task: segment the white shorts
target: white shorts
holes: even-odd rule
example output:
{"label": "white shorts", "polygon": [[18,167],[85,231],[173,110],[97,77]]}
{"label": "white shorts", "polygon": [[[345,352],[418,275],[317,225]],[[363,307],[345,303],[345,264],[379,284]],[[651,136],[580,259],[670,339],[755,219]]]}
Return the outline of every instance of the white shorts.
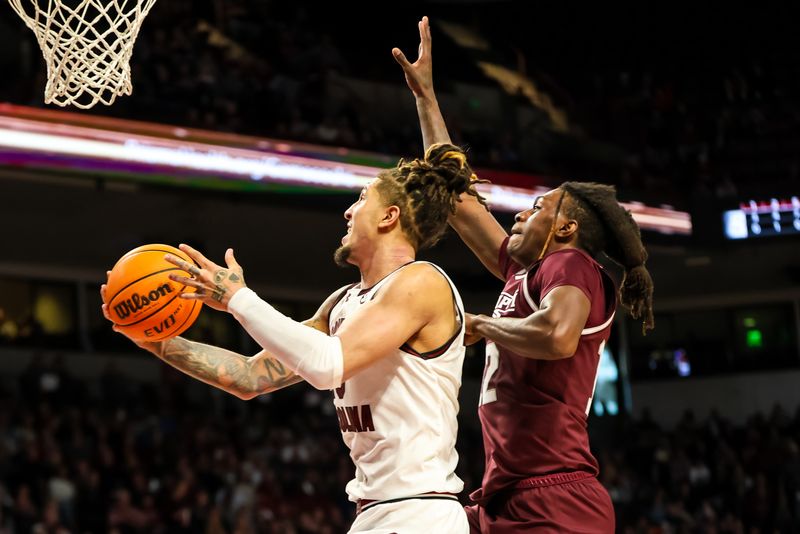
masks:
{"label": "white shorts", "polygon": [[348,534],[469,534],[469,527],[466,514],[462,506],[458,501],[443,499],[415,499],[411,498],[397,502],[373,505],[357,516]]}

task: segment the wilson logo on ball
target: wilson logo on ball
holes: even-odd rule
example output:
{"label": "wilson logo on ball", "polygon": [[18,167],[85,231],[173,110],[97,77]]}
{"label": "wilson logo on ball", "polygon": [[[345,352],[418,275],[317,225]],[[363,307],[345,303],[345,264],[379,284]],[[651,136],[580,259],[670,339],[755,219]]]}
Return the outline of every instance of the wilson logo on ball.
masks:
{"label": "wilson logo on ball", "polygon": [[170,284],[163,284],[146,294],[136,294],[114,306],[114,311],[119,319],[124,319],[134,314],[150,305],[169,293],[174,292]]}
{"label": "wilson logo on ball", "polygon": [[181,250],[165,244],[151,244],[139,247],[125,254],[115,263],[108,276],[104,301],[107,305],[109,314],[116,326],[116,330],[137,341],[161,341],[181,334],[193,324],[202,308],[202,302],[198,300],[187,301],[179,298],[181,293],[194,293],[194,288],[172,281],[169,275],[182,273],[181,269],[164,259],[168,253],[192,265],[192,259]]}

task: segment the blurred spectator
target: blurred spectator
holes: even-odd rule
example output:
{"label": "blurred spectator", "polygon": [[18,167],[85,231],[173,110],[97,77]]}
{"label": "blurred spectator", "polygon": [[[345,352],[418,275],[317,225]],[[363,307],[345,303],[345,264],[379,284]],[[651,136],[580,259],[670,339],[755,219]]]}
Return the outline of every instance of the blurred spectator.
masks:
{"label": "blurred spectator", "polygon": [[[57,365],[40,356],[20,379],[20,395],[0,402],[0,533],[7,532],[256,532],[330,534],[343,532],[355,511],[341,489],[354,473],[342,453],[339,432],[326,411],[331,408],[324,394],[300,386],[247,403],[237,401],[220,410],[209,410],[209,399],[183,399],[179,412],[172,408],[172,398],[163,391],[187,388],[190,378],[170,379],[155,392],[128,380],[128,388],[118,392],[115,401],[83,395],[54,396],[41,389],[42,377],[55,372]],[[627,422],[612,442],[600,443],[601,482],[608,488],[618,516],[619,531],[632,533],[671,532],[797,532],[800,528],[800,409],[794,418],[778,408],[768,415],[756,414],[740,427],[715,414],[700,422],[688,411],[674,430],[661,428],[647,412],[638,420]],[[459,438],[460,476],[468,483],[462,499],[480,482],[482,466],[479,432],[473,425],[461,425]],[[81,386],[104,395],[119,379],[120,371],[109,366],[100,383]]]}
{"label": "blurred spectator", "polygon": [[4,309],[0,306],[0,341],[7,342],[13,341],[18,336],[18,325],[9,317],[8,317]]}
{"label": "blurred spectator", "polygon": [[[55,396],[47,385],[56,375],[57,364],[41,357],[35,359],[19,382],[28,393],[0,404],[0,528],[15,532],[253,532],[341,533],[353,513],[341,488],[352,475],[351,469],[339,469],[340,435],[328,414],[315,414],[314,408],[324,410],[317,391],[289,393],[286,408],[304,402],[308,412],[281,420],[284,403],[236,403],[245,411],[239,414],[214,416],[202,405],[187,403],[176,417],[169,407],[169,396],[155,395],[152,412],[141,407],[142,392],[134,383],[112,403],[76,395]],[[110,367],[103,380],[107,387],[115,382],[118,371]],[[185,380],[176,387],[186,388]]]}

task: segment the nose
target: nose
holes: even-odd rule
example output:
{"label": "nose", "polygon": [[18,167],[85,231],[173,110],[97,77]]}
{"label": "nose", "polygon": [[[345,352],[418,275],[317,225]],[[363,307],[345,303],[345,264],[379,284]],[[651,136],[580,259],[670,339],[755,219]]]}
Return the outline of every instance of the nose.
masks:
{"label": "nose", "polygon": [[524,210],[526,211],[519,212],[516,214],[514,218],[515,222],[524,222],[527,218],[530,213],[530,210]]}
{"label": "nose", "polygon": [[351,204],[351,206],[345,211],[343,215],[346,220],[350,221],[352,217],[352,213],[353,207],[355,204]]}

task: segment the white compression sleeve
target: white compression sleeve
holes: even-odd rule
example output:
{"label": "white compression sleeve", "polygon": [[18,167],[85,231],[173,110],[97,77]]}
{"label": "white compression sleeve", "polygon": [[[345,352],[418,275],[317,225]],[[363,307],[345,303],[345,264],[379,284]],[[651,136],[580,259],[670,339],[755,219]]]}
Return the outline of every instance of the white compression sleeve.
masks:
{"label": "white compression sleeve", "polygon": [[316,388],[321,390],[337,388],[341,385],[343,373],[343,356],[341,343],[338,337],[330,336],[313,328],[301,324],[282,314],[247,287],[236,292],[229,302],[228,309],[260,346],[271,353],[280,361]]}

